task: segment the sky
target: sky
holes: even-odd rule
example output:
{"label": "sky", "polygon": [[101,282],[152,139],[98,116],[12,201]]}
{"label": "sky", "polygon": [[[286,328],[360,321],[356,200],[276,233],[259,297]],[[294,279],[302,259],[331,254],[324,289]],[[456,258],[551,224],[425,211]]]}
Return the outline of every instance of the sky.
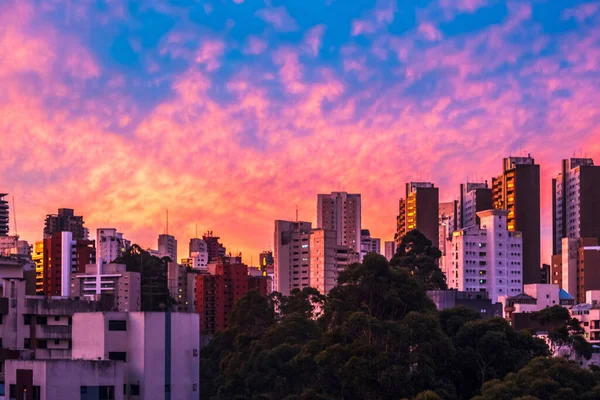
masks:
{"label": "sky", "polygon": [[541,166],[543,261],[549,261],[551,226],[551,178],[559,172],[561,158],[586,155],[600,161],[600,5],[599,1],[375,0],[267,0],[153,1],[129,2],[121,0],[0,1],[0,191],[15,197],[18,234],[31,243],[42,238],[44,216],[62,207],[74,208],[90,228],[115,227],[144,248],[157,248],[157,235],[165,231],[165,213],[169,212],[169,233],[177,237],[180,257],[186,256],[189,238],[211,229],[232,252],[242,251],[246,262],[257,262],[259,252],[272,247],[275,219],[294,219],[297,206],[300,219],[316,222],[316,194],[340,190],[362,194],[362,225],[383,241],[393,239],[398,204],[407,181],[433,181],[440,189],[441,202],[456,198],[460,182],[489,180],[500,173],[503,157],[530,153]]}

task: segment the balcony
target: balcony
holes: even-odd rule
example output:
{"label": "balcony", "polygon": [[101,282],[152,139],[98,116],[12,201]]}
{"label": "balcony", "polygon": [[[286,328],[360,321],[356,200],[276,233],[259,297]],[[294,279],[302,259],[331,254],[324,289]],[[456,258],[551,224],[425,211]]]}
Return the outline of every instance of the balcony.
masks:
{"label": "balcony", "polygon": [[71,339],[72,333],[72,327],[67,325],[36,325],[36,339]]}

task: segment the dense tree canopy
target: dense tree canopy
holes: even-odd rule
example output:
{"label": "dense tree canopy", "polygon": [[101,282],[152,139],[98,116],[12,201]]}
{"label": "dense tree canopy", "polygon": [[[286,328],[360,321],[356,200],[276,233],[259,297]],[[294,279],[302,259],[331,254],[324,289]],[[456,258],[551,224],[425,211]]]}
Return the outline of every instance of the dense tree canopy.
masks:
{"label": "dense tree canopy", "polygon": [[412,230],[403,237],[397,249],[396,253],[389,263],[393,266],[408,269],[415,277],[425,285],[426,290],[430,290],[447,289],[446,277],[439,267],[438,262],[442,255],[441,251],[433,245],[431,241],[418,230]]}
{"label": "dense tree canopy", "polygon": [[[479,314],[462,308],[438,311],[426,294],[427,278],[415,272],[434,257],[435,251],[415,234],[416,246],[401,250],[391,266],[382,256],[367,254],[362,264],[355,264],[340,273],[337,286],[325,298],[313,289],[296,290],[286,297],[276,293],[267,299],[252,291],[237,303],[232,313],[230,328],[215,335],[214,340],[201,351],[201,387],[202,399],[283,399],[287,400],[330,399],[470,399],[478,395],[483,399],[510,398],[514,397],[487,397],[499,392],[494,385],[515,385],[510,376],[527,369],[531,360],[545,360],[549,353],[545,342],[526,332],[516,332],[502,319],[481,320]],[[574,383],[574,394],[594,391],[595,380],[590,381],[588,372],[579,373],[577,367],[565,364],[564,370],[585,383]],[[536,396],[535,392],[527,388],[513,392],[521,396]],[[555,379],[566,388],[570,388],[558,375]]]}
{"label": "dense tree canopy", "polygon": [[128,272],[139,272],[141,275],[141,307],[142,311],[167,311],[176,302],[171,298],[168,286],[168,262],[171,260],[167,257],[161,258],[152,255],[134,243],[122,256],[113,261],[116,263],[125,264]]}

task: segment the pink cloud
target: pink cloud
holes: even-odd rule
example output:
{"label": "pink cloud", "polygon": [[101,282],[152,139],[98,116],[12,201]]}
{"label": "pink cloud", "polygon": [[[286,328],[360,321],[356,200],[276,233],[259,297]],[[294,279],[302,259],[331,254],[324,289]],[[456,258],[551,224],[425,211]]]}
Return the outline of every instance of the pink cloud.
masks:
{"label": "pink cloud", "polygon": [[267,43],[263,40],[255,36],[250,36],[247,41],[247,43],[243,51],[245,54],[256,55],[263,53],[267,48]]}
{"label": "pink cloud", "polygon": [[442,35],[442,34],[433,24],[429,23],[421,23],[418,28],[418,32],[429,41],[434,41],[441,40],[443,36]]}
{"label": "pink cloud", "polygon": [[276,30],[285,32],[294,31],[298,29],[298,27],[294,19],[290,16],[285,8],[282,5],[281,7],[261,9],[255,14],[273,26]]}
{"label": "pink cloud", "polygon": [[323,25],[319,25],[312,28],[305,34],[304,38],[304,42],[309,51],[313,56],[317,55],[322,44],[323,36],[327,28]]}
{"label": "pink cloud", "polygon": [[197,51],[196,53],[195,60],[196,63],[205,65],[208,71],[214,71],[220,67],[220,59],[224,51],[225,47],[223,42],[219,40],[205,40]]}
{"label": "pink cloud", "polygon": [[581,22],[598,14],[600,10],[600,4],[596,3],[588,3],[582,5],[565,10],[562,15],[564,19],[568,19],[573,18],[579,22]]}

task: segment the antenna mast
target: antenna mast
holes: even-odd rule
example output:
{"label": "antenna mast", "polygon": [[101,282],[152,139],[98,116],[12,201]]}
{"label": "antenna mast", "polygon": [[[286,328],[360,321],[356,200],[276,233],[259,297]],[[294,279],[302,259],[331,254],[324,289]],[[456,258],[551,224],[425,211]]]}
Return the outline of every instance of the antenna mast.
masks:
{"label": "antenna mast", "polygon": [[300,221],[299,220],[298,215],[298,207],[296,204],[296,222]]}
{"label": "antenna mast", "polygon": [[166,229],[165,233],[168,235],[168,209],[166,209]]}

